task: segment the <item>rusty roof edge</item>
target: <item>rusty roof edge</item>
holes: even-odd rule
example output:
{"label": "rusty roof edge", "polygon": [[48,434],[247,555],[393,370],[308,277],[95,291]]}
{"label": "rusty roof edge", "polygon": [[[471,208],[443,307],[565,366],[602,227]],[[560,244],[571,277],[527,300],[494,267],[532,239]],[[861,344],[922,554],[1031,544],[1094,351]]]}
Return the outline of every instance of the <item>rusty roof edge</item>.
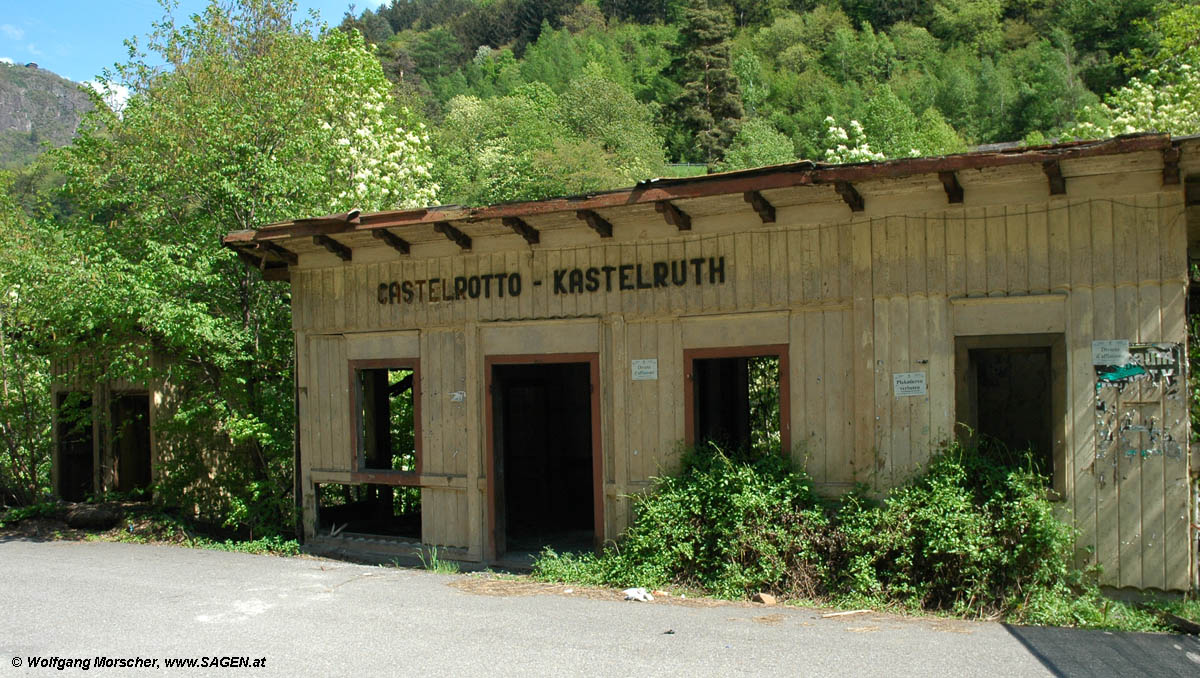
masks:
{"label": "rusty roof edge", "polygon": [[341,215],[278,222],[257,229],[234,231],[222,238],[228,247],[243,247],[258,242],[428,224],[444,221],[476,222],[515,216],[521,217],[567,211],[604,209],[669,200],[684,199],[775,188],[910,176],[940,172],[1035,163],[1053,159],[1065,159],[1164,149],[1173,144],[1170,135],[1162,133],[1136,133],[1105,139],[927,157],[894,159],[871,163],[833,164],[805,161],[692,177],[644,180],[633,187],[585,194],[473,207],[450,205],[367,213],[352,221]]}

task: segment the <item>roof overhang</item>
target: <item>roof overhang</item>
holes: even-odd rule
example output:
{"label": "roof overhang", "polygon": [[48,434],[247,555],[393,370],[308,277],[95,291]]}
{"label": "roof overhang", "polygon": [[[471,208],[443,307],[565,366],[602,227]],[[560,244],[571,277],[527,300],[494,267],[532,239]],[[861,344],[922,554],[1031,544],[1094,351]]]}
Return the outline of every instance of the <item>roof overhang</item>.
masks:
{"label": "roof overhang", "polygon": [[222,242],[269,279],[287,279],[289,267],[298,263],[297,250],[325,249],[345,261],[352,261],[354,246],[360,246],[366,233],[371,246],[385,245],[406,256],[415,242],[451,241],[462,251],[471,251],[473,238],[516,233],[530,245],[538,244],[540,222],[593,230],[598,238],[612,237],[612,217],[625,211],[654,209],[668,223],[683,231],[692,228],[687,201],[717,196],[740,195],[742,204],[767,224],[775,220],[775,208],[762,192],[804,186],[823,186],[840,198],[851,212],[864,210],[864,199],[855,186],[867,181],[937,175],[950,204],[963,201],[963,189],[958,180],[959,172],[1020,165],[1041,165],[1049,195],[1065,192],[1060,162],[1076,159],[1152,151],[1163,153],[1163,183],[1179,183],[1179,143],[1166,134],[1149,133],[1121,136],[1103,140],[973,152],[946,156],[898,159],[881,162],[837,165],[804,161],[697,177],[646,180],[631,188],[580,195],[478,207],[448,206],[366,213],[355,210],[345,214],[291,220],[227,234]]}

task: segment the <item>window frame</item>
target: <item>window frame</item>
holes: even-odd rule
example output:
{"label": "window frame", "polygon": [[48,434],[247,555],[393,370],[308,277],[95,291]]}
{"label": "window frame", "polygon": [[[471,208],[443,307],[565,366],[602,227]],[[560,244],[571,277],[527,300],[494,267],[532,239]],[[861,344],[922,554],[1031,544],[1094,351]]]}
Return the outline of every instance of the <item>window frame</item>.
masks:
{"label": "window frame", "polygon": [[780,425],[781,455],[790,456],[792,452],[791,423],[789,344],[764,344],[732,347],[715,347],[688,349],[683,349],[684,371],[684,425],[685,431],[684,444],[690,447],[696,445],[696,424],[694,364],[695,360],[737,358],[774,357],[779,360]]}
{"label": "window frame", "polygon": [[[357,359],[348,361],[350,385],[350,405],[352,416],[351,438],[350,442],[353,453],[351,483],[356,484],[366,483],[383,485],[420,486],[423,469],[421,398],[421,375],[419,358],[389,358],[385,359]],[[365,436],[363,430],[363,392],[359,372],[379,369],[400,369],[413,371],[413,424],[415,471],[401,471],[386,469],[373,469],[365,467]]]}

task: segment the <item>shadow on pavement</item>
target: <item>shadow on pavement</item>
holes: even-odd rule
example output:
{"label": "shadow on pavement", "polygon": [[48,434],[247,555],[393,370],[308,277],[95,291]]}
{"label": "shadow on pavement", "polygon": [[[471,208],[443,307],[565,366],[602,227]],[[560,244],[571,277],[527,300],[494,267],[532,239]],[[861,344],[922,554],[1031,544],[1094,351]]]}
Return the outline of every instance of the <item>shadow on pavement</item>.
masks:
{"label": "shadow on pavement", "polygon": [[1070,677],[1079,676],[1152,676],[1159,677],[1176,676],[1194,678],[1200,675],[1200,637],[1185,635],[1097,631],[1045,627],[1005,626],[1006,630],[1015,638],[1054,675]]}

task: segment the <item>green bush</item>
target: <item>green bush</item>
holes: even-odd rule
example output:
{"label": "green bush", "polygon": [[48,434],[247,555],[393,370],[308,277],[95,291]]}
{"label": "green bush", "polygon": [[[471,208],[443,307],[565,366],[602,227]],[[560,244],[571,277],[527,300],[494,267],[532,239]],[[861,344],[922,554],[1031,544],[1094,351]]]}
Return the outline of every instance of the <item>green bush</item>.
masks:
{"label": "green bush", "polygon": [[740,597],[759,591],[822,602],[950,612],[967,617],[1003,616],[1017,622],[1142,628],[1151,623],[1125,606],[1104,601],[1089,575],[1073,566],[1074,531],[1056,518],[1047,494],[1048,480],[1035,471],[1028,458],[952,445],[936,453],[920,476],[876,502],[862,487],[836,501],[816,496],[809,477],[778,454],[726,453],[712,444],[684,453],[680,474],[658,479],[653,492],[634,498],[634,521],[620,543],[611,545],[599,555],[544,552],[534,565],[535,578],[597,585],[694,588],[720,597]]}

